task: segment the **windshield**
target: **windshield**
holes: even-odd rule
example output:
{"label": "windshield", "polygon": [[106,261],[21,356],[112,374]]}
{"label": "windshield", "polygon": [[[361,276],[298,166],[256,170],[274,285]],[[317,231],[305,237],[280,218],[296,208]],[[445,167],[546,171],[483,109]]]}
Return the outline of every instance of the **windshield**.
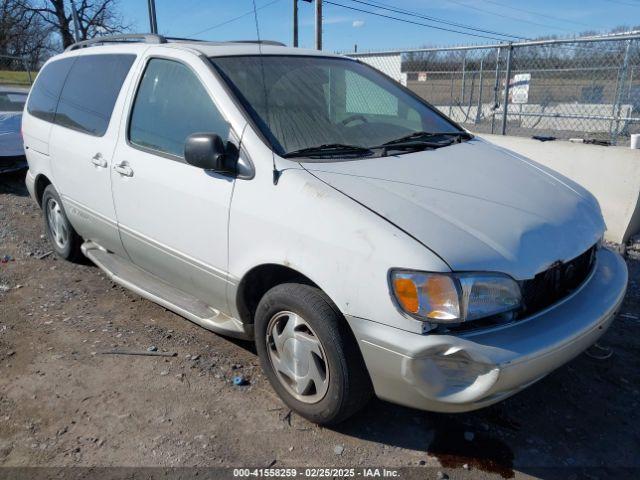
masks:
{"label": "windshield", "polygon": [[265,56],[214,57],[211,61],[233,90],[277,153],[283,155],[324,146],[346,146],[357,156],[359,146],[361,151],[419,132],[457,133],[461,130],[418,98],[404,90],[400,85],[368,66],[348,59],[305,56]]}

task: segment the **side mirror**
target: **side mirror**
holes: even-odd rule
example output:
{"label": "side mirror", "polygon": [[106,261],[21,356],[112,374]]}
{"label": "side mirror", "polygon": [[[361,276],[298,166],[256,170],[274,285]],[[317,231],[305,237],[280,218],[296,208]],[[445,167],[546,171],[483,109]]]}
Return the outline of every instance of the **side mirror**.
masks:
{"label": "side mirror", "polygon": [[218,134],[208,133],[194,133],[188,137],[185,143],[184,158],[187,163],[196,167],[217,172],[230,172],[234,170],[231,164],[232,160],[230,156],[229,148]]}

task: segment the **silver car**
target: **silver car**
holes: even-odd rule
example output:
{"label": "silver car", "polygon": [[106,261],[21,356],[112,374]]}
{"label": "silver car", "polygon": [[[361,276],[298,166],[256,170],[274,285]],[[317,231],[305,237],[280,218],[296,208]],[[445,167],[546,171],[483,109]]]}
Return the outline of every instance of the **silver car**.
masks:
{"label": "silver car", "polygon": [[626,291],[627,271],[621,256],[601,245],[605,226],[597,201],[587,190],[545,167],[473,136],[406,88],[361,62],[321,52],[288,48],[269,42],[216,43],[169,39],[154,35],[128,36],[86,41],[51,59],[40,71],[24,111],[23,130],[29,169],[26,186],[43,210],[46,232],[57,255],[70,261],[86,255],[116,282],[210,330],[254,341],[266,376],[287,405],[313,422],[337,423],[360,409],[372,395],[418,409],[461,413],[498,402],[532,384],[594,343],[611,323]]}
{"label": "silver car", "polygon": [[28,89],[19,87],[4,87],[0,86],[0,173],[7,173],[26,169],[27,165],[21,132],[20,132],[22,116],[22,112],[28,96]]}

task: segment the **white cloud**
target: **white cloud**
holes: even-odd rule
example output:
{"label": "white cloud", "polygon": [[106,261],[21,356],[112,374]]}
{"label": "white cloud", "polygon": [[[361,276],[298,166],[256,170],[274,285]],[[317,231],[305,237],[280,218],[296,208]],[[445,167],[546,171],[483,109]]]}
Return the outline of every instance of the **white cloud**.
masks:
{"label": "white cloud", "polygon": [[347,17],[342,16],[338,16],[330,17],[332,16],[328,17],[324,17],[323,19],[323,23],[326,24],[334,24],[345,23],[351,20]]}
{"label": "white cloud", "polygon": [[355,28],[359,28],[365,25],[365,21],[363,20],[354,20],[352,23],[352,27]]}
{"label": "white cloud", "polygon": [[[338,24],[350,22],[352,20],[348,17],[342,16],[328,16],[323,18],[323,25],[329,25]],[[306,19],[301,22],[301,26],[315,26],[315,21],[312,17],[311,19]]]}

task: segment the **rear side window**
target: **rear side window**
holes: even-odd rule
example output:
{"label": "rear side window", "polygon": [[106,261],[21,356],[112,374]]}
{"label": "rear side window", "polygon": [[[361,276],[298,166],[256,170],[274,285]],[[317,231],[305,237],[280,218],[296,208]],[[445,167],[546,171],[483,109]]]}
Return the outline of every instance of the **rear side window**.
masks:
{"label": "rear side window", "polygon": [[79,56],[73,65],[62,90],[55,117],[56,124],[96,136],[102,136],[106,132],[115,103],[125,78],[135,59],[135,55],[103,54]]}
{"label": "rear side window", "polygon": [[30,94],[27,109],[30,114],[45,121],[53,122],[58,101],[63,85],[75,58],[65,58],[48,63],[39,74]]}
{"label": "rear side window", "polygon": [[228,138],[229,126],[194,73],[184,64],[174,61],[162,59],[152,59],[148,64],[139,86],[131,116],[129,130],[129,140],[135,145],[183,158],[186,137],[194,133],[215,133],[224,139]]}

